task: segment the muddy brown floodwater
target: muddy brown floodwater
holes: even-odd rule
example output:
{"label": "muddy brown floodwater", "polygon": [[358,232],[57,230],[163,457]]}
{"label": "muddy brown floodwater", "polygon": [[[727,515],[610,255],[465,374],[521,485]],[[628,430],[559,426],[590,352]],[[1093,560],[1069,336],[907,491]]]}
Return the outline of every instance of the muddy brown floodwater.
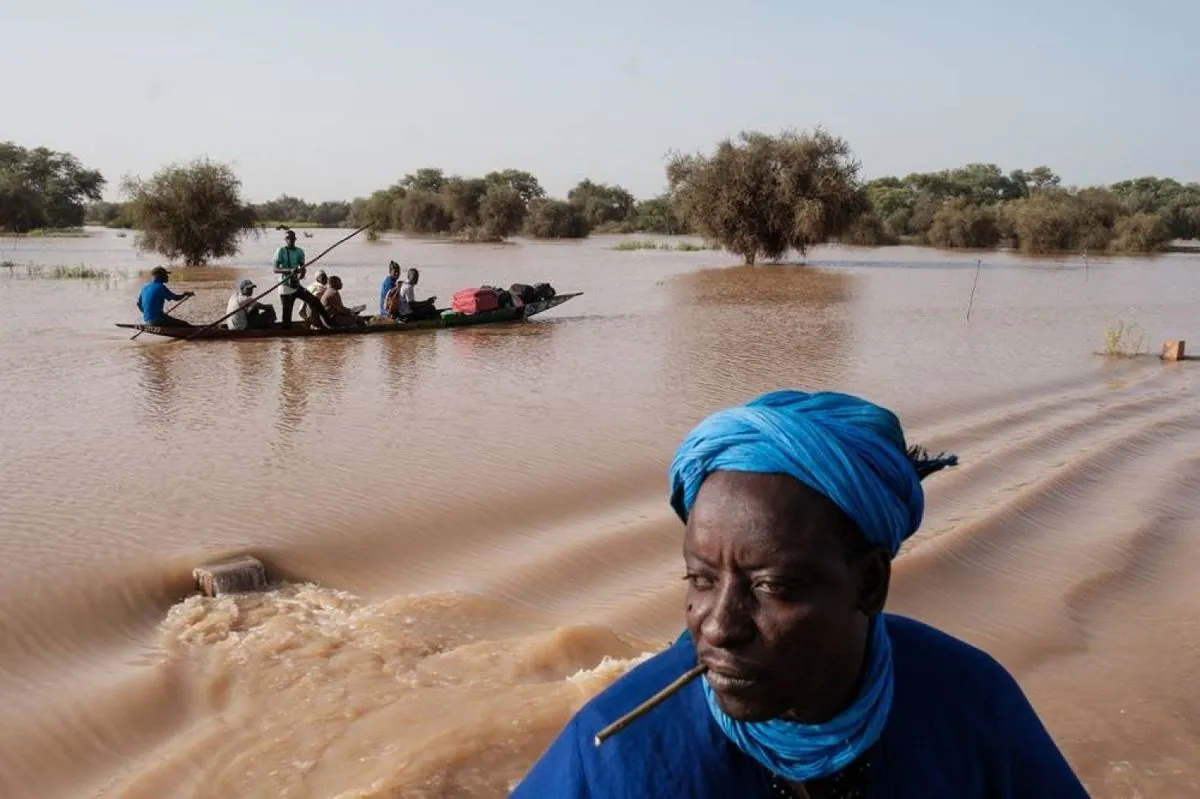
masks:
{"label": "muddy brown floodwater", "polygon": [[[524,326],[309,340],[170,344],[146,334],[132,343],[112,322],[135,320],[135,291],[155,259],[135,254],[128,239],[103,230],[88,238],[1,242],[0,330],[0,797],[502,797],[574,710],[633,663],[675,637],[682,626],[680,533],[666,503],[666,468],[677,441],[703,414],[774,387],[853,390],[898,410],[913,441],[960,453],[962,466],[929,480],[926,523],[898,560],[890,608],[936,624],[990,651],[1015,673],[1094,797],[1200,796],[1200,412],[1197,363],[1097,356],[1109,320],[1138,322],[1153,353],[1163,338],[1200,339],[1200,258],[1026,260],[986,253],[969,324],[964,318],[977,256],[908,248],[816,250],[807,266],[739,267],[719,252],[613,252],[614,239],[485,247],[405,240],[351,241],[321,263],[344,278],[346,303],[374,305],[388,259],[422,267],[422,288],[446,300],[461,286],[545,281],[585,295]],[[240,599],[189,599],[190,568],[217,552],[254,552],[284,584],[273,592]],[[171,285],[199,293],[180,313],[197,322],[219,317],[239,276],[268,280],[274,240],[249,242],[240,261],[177,274]],[[105,282],[33,276],[28,264],[92,264],[117,273]],[[299,242],[313,255],[342,233],[318,230]]]}

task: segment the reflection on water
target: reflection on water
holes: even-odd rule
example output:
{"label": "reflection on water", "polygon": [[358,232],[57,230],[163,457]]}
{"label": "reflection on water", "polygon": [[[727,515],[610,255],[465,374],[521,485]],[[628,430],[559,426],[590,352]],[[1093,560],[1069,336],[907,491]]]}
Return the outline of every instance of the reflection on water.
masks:
{"label": "reflection on water", "polygon": [[172,371],[171,349],[166,347],[141,347],[136,350],[135,360],[138,370],[138,404],[141,419],[155,434],[155,438],[161,443],[169,440],[173,424],[172,413],[178,401],[178,383]]}
{"label": "reflection on water", "polygon": [[678,276],[667,283],[672,296],[670,341],[673,353],[668,362],[676,379],[696,395],[705,412],[762,391],[785,387],[814,390],[839,384],[853,351],[853,304],[856,286],[862,279],[850,273],[802,266],[778,265],[703,270]]}
{"label": "reflection on water", "polygon": [[[425,291],[444,297],[467,285],[543,282],[586,294],[527,324],[383,335],[173,345],[109,327],[129,318],[145,261],[107,233],[93,239],[24,244],[21,257],[131,271],[110,290],[73,282],[11,279],[0,288],[0,540],[0,694],[9,702],[0,724],[0,796],[491,797],[501,795],[578,705],[681,626],[680,527],[666,506],[666,465],[682,433],[713,408],[782,386],[859,391],[898,409],[913,441],[959,452],[963,465],[930,483],[924,528],[896,565],[891,605],[986,647],[1012,668],[1095,797],[1192,796],[1200,754],[1196,606],[1200,604],[1198,508],[1200,417],[1192,365],[1096,358],[1104,323],[1116,317],[1141,324],[1150,342],[1188,336],[1200,304],[1200,262],[1189,256],[1093,263],[1088,271],[990,253],[968,323],[964,320],[975,257],[910,248],[814,251],[809,266],[734,266],[714,252],[612,253],[612,240],[490,248],[390,239],[375,245],[351,240],[321,263],[344,279],[347,303],[374,302],[388,259],[419,266]],[[194,563],[225,550],[257,552],[276,575],[322,587],[284,587],[260,597],[180,604]],[[268,281],[271,242],[256,241],[236,263],[177,273],[171,285],[199,292],[184,308],[193,322],[219,318],[239,276]],[[317,253],[346,231],[316,231],[305,246]]]}
{"label": "reflection on water", "polygon": [[290,339],[283,339],[278,342],[281,377],[277,393],[278,405],[275,428],[279,434],[276,444],[276,455],[283,459],[291,454],[292,435],[297,431],[304,420],[305,413],[312,398],[308,392],[319,367],[315,364],[305,362],[302,351],[306,342]]}
{"label": "reflection on water", "polygon": [[265,346],[263,342],[252,341],[233,344],[230,348],[230,357],[234,363],[237,389],[235,393],[237,411],[242,414],[248,414],[266,393],[269,389],[270,381],[278,355],[274,347]]}
{"label": "reflection on water", "polygon": [[379,357],[376,362],[376,367],[385,377],[386,398],[392,402],[413,397],[416,384],[433,372],[430,366],[434,359],[434,350],[437,346],[435,333],[417,332],[418,333],[392,335],[382,334],[374,337],[373,345],[378,348]]}
{"label": "reflection on water", "polygon": [[497,360],[512,364],[518,368],[513,377],[520,377],[521,366],[535,367],[545,365],[552,345],[551,339],[560,324],[553,321],[539,322],[535,324],[516,324],[494,327],[464,328],[455,330],[450,338],[453,343],[453,350],[463,364],[470,368],[485,360]]}

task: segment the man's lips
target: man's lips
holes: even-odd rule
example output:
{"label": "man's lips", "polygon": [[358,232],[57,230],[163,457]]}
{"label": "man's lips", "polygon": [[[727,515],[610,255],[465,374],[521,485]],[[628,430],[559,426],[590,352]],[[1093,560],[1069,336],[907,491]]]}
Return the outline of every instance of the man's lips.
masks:
{"label": "man's lips", "polygon": [[719,661],[703,661],[707,668],[706,678],[713,689],[725,692],[737,692],[749,690],[759,684],[760,678],[756,671],[743,666]]}

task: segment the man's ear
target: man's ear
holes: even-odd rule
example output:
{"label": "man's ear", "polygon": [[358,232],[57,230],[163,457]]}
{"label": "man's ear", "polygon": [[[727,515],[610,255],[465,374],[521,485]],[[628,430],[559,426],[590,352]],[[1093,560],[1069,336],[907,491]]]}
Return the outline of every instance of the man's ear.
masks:
{"label": "man's ear", "polygon": [[890,587],[891,561],[887,551],[881,547],[875,547],[859,557],[855,564],[858,587],[858,609],[868,616],[875,616],[883,611]]}

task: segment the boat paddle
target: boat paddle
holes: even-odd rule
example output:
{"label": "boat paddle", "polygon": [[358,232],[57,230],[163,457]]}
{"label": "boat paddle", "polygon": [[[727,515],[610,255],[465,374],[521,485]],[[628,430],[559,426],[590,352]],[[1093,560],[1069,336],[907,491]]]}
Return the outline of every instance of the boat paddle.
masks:
{"label": "boat paddle", "polygon": [[[336,242],[303,266],[306,269],[325,255],[341,244],[372,226],[375,222],[369,222]],[[237,308],[214,322],[198,330],[185,338],[172,339],[172,341],[188,341],[213,328],[233,316],[241,309]],[[252,299],[252,302],[257,302],[287,282],[286,275],[283,279]]]}
{"label": "boat paddle", "polygon": [[[189,299],[194,294],[183,298],[165,312],[168,315],[174,311]],[[129,339],[132,341],[145,332],[145,327],[150,326],[151,325],[145,325]]]}

